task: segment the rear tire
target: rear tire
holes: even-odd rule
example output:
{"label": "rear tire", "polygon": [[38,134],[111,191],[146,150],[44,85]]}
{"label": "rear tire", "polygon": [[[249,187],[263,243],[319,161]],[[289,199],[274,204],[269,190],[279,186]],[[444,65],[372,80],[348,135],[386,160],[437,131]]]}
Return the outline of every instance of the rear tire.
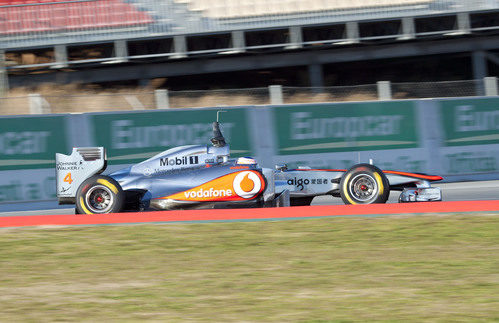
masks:
{"label": "rear tire", "polygon": [[362,204],[385,203],[388,199],[390,191],[389,187],[389,183],[383,172],[378,168],[369,164],[358,164],[349,169],[342,177],[340,183],[340,196],[345,204]]}
{"label": "rear tire", "polygon": [[98,176],[93,176],[84,181],[77,190],[76,199],[76,214],[97,214],[116,213],[123,210],[124,202],[124,193],[119,183],[112,178],[107,176],[97,175]]}

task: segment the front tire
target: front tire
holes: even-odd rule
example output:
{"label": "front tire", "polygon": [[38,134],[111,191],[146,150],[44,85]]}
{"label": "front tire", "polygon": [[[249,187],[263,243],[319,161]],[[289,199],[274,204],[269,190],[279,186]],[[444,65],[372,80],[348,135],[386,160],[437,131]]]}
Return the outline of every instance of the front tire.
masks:
{"label": "front tire", "polygon": [[349,169],[342,177],[340,183],[340,196],[345,204],[362,204],[385,203],[388,199],[390,191],[388,179],[380,169],[370,164],[358,164]]}
{"label": "front tire", "polygon": [[76,214],[97,214],[116,213],[123,210],[124,202],[124,193],[119,183],[112,178],[107,176],[97,175],[98,176],[93,176],[84,181],[77,190],[76,199]]}

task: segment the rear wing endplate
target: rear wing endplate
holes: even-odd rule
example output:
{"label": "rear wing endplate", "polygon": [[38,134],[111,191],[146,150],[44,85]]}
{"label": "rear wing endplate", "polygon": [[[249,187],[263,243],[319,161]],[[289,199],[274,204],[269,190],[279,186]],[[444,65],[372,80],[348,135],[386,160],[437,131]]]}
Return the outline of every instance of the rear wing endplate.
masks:
{"label": "rear wing endplate", "polygon": [[93,175],[101,173],[106,169],[107,163],[106,151],[104,147],[83,147],[79,148],[73,148],[71,155],[66,155],[58,153],[56,155],[56,178],[57,196],[60,201],[75,198],[78,189],[82,182]]}

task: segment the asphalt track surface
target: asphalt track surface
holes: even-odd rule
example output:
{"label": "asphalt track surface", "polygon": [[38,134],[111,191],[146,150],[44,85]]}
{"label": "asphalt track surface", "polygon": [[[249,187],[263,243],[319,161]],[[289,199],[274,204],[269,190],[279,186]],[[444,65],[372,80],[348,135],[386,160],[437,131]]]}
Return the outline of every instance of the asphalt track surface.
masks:
{"label": "asphalt track surface", "polygon": [[[434,186],[442,188],[443,201],[468,201],[491,200],[499,200],[499,180],[490,181],[468,182],[434,184]],[[74,208],[66,208],[64,209],[52,209],[25,211],[4,212],[0,213],[0,217],[25,216],[42,216],[55,215],[74,214]],[[318,206],[337,205],[343,205],[342,199],[326,196],[324,197],[316,197],[312,203],[312,205]],[[388,203],[392,204],[397,203],[400,192],[391,192]],[[414,205],[419,203],[410,203]]]}
{"label": "asphalt track surface", "polygon": [[[495,180],[493,181],[460,182],[458,183],[441,183],[443,184],[433,183],[432,186],[439,187],[442,189],[442,197],[443,201],[465,201],[488,200],[499,200],[499,180]],[[326,197],[321,196],[314,199],[312,205],[339,205],[344,204],[340,198]],[[391,191],[388,203],[398,203],[398,198],[401,192]]]}

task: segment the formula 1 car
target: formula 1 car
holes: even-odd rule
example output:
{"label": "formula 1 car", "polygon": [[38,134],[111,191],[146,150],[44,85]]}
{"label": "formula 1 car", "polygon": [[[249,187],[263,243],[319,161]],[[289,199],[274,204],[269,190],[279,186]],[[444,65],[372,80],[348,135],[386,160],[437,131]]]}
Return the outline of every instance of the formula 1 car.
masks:
{"label": "formula 1 car", "polygon": [[390,191],[401,191],[398,202],[441,201],[441,192],[439,188],[431,187],[430,182],[442,180],[443,177],[394,171],[383,171],[371,164],[357,164],[348,169],[311,169],[306,167],[295,169],[288,169],[285,164],[272,169],[260,167],[255,159],[248,157],[229,159],[230,149],[221,132],[218,121],[213,123],[213,132],[212,145],[190,145],[173,148],[158,154],[149,159],[105,176],[100,174],[106,169],[106,150],[102,147],[74,148],[71,155],[56,154],[56,184],[59,204],[76,204],[76,214],[97,214],[129,211],[210,208],[265,207],[278,206],[302,206],[309,205],[315,196],[328,195],[341,198],[345,204],[360,204],[385,203],[389,196]]}

